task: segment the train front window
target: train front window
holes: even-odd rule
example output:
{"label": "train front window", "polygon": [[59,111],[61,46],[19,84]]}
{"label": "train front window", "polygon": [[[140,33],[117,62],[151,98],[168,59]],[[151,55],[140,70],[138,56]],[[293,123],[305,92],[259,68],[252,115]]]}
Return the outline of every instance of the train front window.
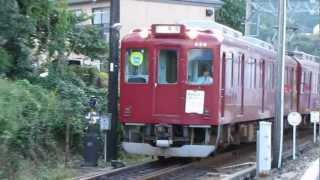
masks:
{"label": "train front window", "polygon": [[213,83],[213,77],[212,66],[213,54],[211,49],[190,49],[188,53],[188,81],[190,84],[201,85],[208,85]]}
{"label": "train front window", "polygon": [[146,49],[128,49],[126,53],[126,82],[131,83],[148,83],[149,78],[148,65],[149,65],[148,58],[148,53]]}
{"label": "train front window", "polygon": [[159,55],[158,72],[158,83],[161,84],[168,84],[177,83],[177,66],[178,54],[176,50],[161,50]]}

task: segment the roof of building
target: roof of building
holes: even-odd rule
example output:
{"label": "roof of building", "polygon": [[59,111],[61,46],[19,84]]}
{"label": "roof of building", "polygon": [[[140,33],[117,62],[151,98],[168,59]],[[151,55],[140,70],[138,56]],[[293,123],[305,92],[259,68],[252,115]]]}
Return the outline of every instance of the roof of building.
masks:
{"label": "roof of building", "polygon": [[[208,6],[215,7],[219,7],[223,5],[224,4],[222,0],[152,0],[153,1],[165,2],[170,3],[180,3],[193,5]],[[68,0],[69,4],[89,3],[93,2],[102,1],[111,1],[109,0]]]}

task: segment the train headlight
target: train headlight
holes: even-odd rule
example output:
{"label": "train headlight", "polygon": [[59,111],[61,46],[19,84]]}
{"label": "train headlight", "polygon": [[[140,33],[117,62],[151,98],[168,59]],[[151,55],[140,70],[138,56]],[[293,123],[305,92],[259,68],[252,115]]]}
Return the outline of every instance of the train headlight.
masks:
{"label": "train headlight", "polygon": [[191,30],[187,32],[187,36],[191,39],[196,39],[199,33],[195,30]]}
{"label": "train headlight", "polygon": [[139,32],[140,37],[144,39],[148,38],[149,34],[150,33],[146,30],[143,30]]}

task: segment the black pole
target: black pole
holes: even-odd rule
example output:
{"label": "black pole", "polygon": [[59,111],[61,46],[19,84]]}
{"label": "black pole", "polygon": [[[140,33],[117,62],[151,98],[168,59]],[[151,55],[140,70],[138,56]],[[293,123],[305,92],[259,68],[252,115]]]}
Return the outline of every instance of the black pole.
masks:
{"label": "black pole", "polygon": [[108,112],[112,114],[111,119],[111,128],[108,132],[108,142],[107,147],[108,151],[107,158],[109,160],[117,160],[118,142],[117,130],[118,118],[118,88],[119,56],[119,30],[113,27],[113,25],[120,22],[120,7],[119,0],[111,0],[110,17],[110,34],[109,45],[110,49],[109,68],[109,74],[108,97]]}

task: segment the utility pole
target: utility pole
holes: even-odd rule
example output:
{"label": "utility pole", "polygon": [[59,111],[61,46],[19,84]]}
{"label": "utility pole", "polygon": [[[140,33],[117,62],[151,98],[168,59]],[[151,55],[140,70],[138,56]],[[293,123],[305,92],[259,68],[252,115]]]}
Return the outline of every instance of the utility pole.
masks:
{"label": "utility pole", "polygon": [[278,63],[276,77],[276,88],[275,111],[275,120],[273,124],[274,126],[274,131],[272,139],[273,153],[273,167],[281,168],[283,141],[283,131],[284,101],[284,83],[285,61],[285,50],[286,28],[286,0],[279,0],[278,24],[279,28],[278,36],[277,65]]}
{"label": "utility pole", "polygon": [[117,160],[118,142],[117,130],[118,118],[118,83],[119,61],[119,29],[115,28],[114,25],[120,22],[120,4],[119,0],[111,0],[110,17],[110,33],[109,46],[110,50],[109,67],[109,74],[108,97],[108,112],[111,113],[111,128],[107,135],[109,140],[107,146],[107,152],[108,160]]}
{"label": "utility pole", "polygon": [[251,25],[250,21],[252,14],[252,9],[251,4],[252,6],[252,0],[246,0],[246,11],[245,26],[245,36],[250,36],[251,34]]}

